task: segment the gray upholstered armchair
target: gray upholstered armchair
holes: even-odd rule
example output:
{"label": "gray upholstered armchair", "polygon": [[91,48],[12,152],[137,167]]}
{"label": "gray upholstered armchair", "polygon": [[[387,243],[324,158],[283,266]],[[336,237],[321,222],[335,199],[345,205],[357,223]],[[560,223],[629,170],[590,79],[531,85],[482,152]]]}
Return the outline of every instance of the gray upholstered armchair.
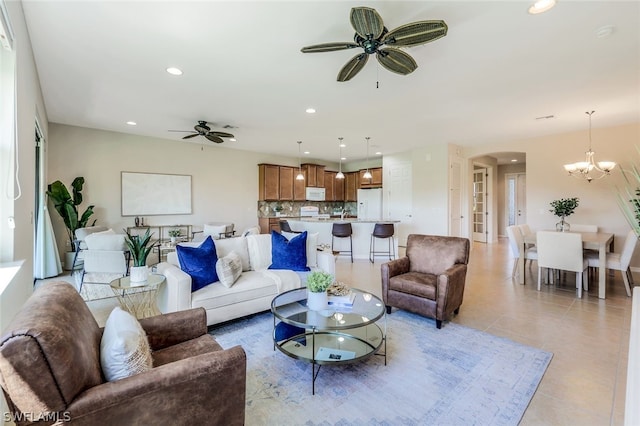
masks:
{"label": "gray upholstered armchair", "polygon": [[100,365],[100,345],[102,330],[75,288],[65,282],[47,283],[34,292],[0,339],[0,383],[13,417],[18,425],[29,424],[38,418],[82,425],[169,424],[176,425],[209,424],[242,425],[244,421],[246,382],[246,354],[239,345],[224,351],[207,332],[205,310],[201,308],[148,318],[139,322],[147,334],[153,357],[153,369],[117,381],[105,382]]}
{"label": "gray upholstered armchair", "polygon": [[406,256],[384,264],[381,268],[382,284],[382,295],[388,314],[395,307],[435,319],[437,328],[440,329],[443,321],[448,319],[453,314],[457,314],[462,303],[469,255],[470,243],[468,239],[455,237],[410,234],[407,241]]}

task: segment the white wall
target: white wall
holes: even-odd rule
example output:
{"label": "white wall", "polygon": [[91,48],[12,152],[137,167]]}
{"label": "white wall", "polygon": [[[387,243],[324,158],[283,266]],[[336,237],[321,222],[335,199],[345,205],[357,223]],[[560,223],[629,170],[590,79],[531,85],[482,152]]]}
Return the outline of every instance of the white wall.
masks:
{"label": "white wall", "polygon": [[[602,231],[615,233],[615,250],[620,251],[629,227],[616,202],[616,185],[621,186],[624,181],[619,170],[615,170],[610,177],[588,183],[583,180],[567,176],[563,168],[563,164],[581,161],[588,146],[588,134],[584,131],[505,143],[489,144],[477,147],[468,147],[464,149],[464,157],[472,158],[494,152],[506,152],[517,151],[526,153],[527,165],[527,221],[533,229],[552,229],[559,219],[549,212],[551,200],[577,196],[580,200],[580,204],[573,215],[566,220],[570,223],[597,224]],[[596,160],[613,160],[627,168],[633,162],[640,165],[640,157],[635,148],[640,142],[640,123],[633,123],[609,128],[593,129],[592,136]],[[640,266],[640,250],[637,250],[632,266]]]}
{"label": "white wall", "polygon": [[[5,188],[16,187],[19,180],[21,197],[14,201],[5,199],[2,204],[3,209],[0,235],[3,240],[3,261],[22,266],[0,294],[0,331],[4,329],[33,291],[33,248],[34,232],[33,215],[35,192],[35,155],[34,134],[36,115],[40,120],[43,132],[47,134],[47,118],[29,38],[20,2],[5,2],[15,36],[15,41],[17,116],[17,134],[19,165],[18,181],[3,168],[0,182],[2,189],[2,197],[6,197]],[[6,215],[13,215],[15,222],[15,229],[8,228]],[[4,399],[0,396],[0,412],[7,412]],[[2,149],[3,156],[7,152],[5,140]]]}
{"label": "white wall", "polygon": [[[82,212],[87,205],[95,205],[93,219],[97,219],[97,224],[109,226],[120,233],[125,227],[134,225],[134,217],[121,217],[121,198],[120,171],[179,174],[192,175],[192,215],[145,216],[145,223],[160,225],[183,224],[201,225],[210,221],[232,221],[239,233],[246,227],[257,225],[258,164],[263,162],[277,164],[297,166],[298,157],[283,157],[225,148],[221,145],[205,144],[204,149],[200,143],[189,143],[50,123],[48,159],[49,163],[48,184],[59,179],[68,187],[75,177],[82,176],[86,179],[83,191],[84,203],[79,207]],[[51,208],[51,214],[60,252],[65,253],[65,228],[60,216]]]}

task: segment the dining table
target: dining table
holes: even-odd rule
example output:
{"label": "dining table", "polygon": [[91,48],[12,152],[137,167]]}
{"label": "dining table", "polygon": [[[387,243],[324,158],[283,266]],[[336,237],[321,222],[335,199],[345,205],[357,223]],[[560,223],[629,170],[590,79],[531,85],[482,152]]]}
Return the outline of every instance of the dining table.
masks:
{"label": "dining table", "polygon": [[[598,281],[599,287],[598,296],[601,300],[606,298],[606,266],[606,254],[613,244],[614,238],[614,234],[605,232],[579,232],[569,231],[572,233],[577,233],[582,235],[582,239],[583,249],[597,250],[599,257],[599,265],[603,265],[598,268]],[[519,280],[521,284],[525,284],[524,275],[524,257],[519,257],[518,262]],[[527,245],[536,244],[536,233],[533,232],[528,234],[524,235],[524,244],[526,249]]]}

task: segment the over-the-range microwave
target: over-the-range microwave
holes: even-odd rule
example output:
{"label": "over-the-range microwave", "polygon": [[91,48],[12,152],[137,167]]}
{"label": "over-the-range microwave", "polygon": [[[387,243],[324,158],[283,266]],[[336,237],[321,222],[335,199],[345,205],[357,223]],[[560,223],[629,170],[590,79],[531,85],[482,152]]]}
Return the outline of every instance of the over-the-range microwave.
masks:
{"label": "over-the-range microwave", "polygon": [[325,188],[313,187],[306,187],[306,200],[311,201],[325,201]]}

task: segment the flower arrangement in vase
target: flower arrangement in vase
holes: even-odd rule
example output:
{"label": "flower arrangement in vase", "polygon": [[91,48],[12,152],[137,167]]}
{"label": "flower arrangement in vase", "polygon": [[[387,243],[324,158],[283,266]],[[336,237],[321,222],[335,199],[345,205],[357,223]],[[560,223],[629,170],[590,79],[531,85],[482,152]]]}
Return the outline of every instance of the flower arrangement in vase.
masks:
{"label": "flower arrangement in vase", "polygon": [[557,216],[561,218],[561,221],[556,224],[556,231],[567,232],[571,229],[569,223],[565,221],[565,218],[573,213],[579,204],[579,200],[576,196],[571,198],[565,198],[558,200],[554,200],[549,204],[553,207],[549,211],[553,213]]}

